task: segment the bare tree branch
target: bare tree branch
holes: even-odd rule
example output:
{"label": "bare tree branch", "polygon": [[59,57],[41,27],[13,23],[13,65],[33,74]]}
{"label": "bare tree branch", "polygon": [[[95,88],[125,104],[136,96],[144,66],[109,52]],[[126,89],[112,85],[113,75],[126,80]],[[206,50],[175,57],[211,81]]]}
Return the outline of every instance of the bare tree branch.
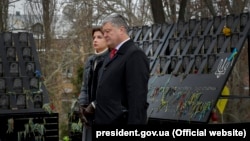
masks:
{"label": "bare tree branch", "polygon": [[204,1],[207,7],[212,15],[215,16],[217,15],[213,6],[213,1],[209,0],[206,0]]}

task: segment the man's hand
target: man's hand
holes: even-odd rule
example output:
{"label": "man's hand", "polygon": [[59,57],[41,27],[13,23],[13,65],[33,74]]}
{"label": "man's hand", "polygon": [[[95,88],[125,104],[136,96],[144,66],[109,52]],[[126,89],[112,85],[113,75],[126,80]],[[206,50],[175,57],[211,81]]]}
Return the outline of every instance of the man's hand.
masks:
{"label": "man's hand", "polygon": [[79,109],[79,115],[82,122],[84,124],[87,126],[89,126],[89,123],[87,117],[93,115],[95,110],[95,109],[92,104],[87,105],[89,106],[80,106]]}
{"label": "man's hand", "polygon": [[88,121],[85,115],[86,108],[84,106],[80,106],[79,109],[79,116],[83,124],[84,123],[88,123]]}
{"label": "man's hand", "polygon": [[90,115],[94,114],[95,109],[92,103],[90,103],[86,108],[85,110],[86,114],[86,115]]}

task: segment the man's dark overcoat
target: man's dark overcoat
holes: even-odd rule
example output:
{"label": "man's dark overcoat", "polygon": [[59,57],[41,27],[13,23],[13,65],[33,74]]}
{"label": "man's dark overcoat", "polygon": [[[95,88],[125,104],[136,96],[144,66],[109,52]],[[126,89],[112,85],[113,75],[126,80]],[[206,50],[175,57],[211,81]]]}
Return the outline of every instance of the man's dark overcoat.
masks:
{"label": "man's dark overcoat", "polygon": [[149,62],[147,57],[140,47],[136,46],[132,39],[127,41],[120,47],[115,56],[111,59],[107,57],[104,61],[103,68],[102,72],[100,72],[98,86],[96,96],[96,103],[95,120],[94,120],[96,124],[145,124],[147,120],[147,109],[148,105],[147,101],[148,83],[150,73],[149,70]]}

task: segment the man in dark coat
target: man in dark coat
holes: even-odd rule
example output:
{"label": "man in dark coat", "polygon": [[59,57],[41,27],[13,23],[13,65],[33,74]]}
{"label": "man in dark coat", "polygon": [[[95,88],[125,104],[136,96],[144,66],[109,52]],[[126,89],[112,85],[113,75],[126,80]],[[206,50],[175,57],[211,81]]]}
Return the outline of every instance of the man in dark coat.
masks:
{"label": "man in dark coat", "polygon": [[110,51],[110,55],[114,49],[117,50],[113,58],[109,58],[107,57],[104,61],[102,71],[100,74],[96,96],[95,106],[95,124],[99,125],[106,124],[113,124],[117,125],[126,124],[147,124],[147,109],[148,105],[147,98],[148,87],[149,73],[150,75],[149,66],[149,62],[147,57],[141,48],[137,47],[133,41],[128,34],[128,26],[125,19],[121,15],[117,14],[112,14],[104,19],[102,25],[102,30]]}

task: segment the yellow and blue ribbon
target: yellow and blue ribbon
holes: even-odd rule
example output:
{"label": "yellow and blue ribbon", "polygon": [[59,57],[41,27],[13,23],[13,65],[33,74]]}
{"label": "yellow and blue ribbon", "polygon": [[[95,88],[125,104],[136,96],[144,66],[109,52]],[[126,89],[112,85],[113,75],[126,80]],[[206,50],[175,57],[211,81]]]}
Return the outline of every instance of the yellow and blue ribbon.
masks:
{"label": "yellow and blue ribbon", "polygon": [[231,54],[227,60],[230,61],[232,61],[234,57],[235,57],[238,52],[239,51],[235,48],[234,48]]}

